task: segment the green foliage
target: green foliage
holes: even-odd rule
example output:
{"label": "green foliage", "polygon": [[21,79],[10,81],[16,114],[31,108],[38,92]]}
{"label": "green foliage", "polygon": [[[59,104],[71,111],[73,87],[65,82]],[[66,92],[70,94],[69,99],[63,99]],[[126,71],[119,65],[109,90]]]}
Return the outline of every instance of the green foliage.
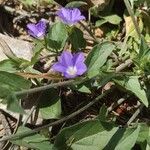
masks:
{"label": "green foliage", "polygon": [[73,150],[77,150],[81,149],[90,150],[92,149],[97,150],[101,150],[103,149],[108,150],[111,148],[110,147],[115,150],[118,150],[123,149],[121,150],[131,149],[134,145],[138,137],[139,131],[140,131],[140,127],[134,128],[120,128],[116,127],[109,123],[101,122],[97,120],[93,120],[95,121],[89,121],[77,124],[71,127],[63,129],[56,138],[55,144],[54,145],[55,149],[60,150],[64,150],[68,148],[70,148]]}
{"label": "green foliage", "polygon": [[[46,139],[43,135],[37,134],[33,134],[26,137],[23,137],[19,138],[16,140],[11,140],[12,143],[18,145],[34,149],[39,150],[52,150],[52,144],[50,144],[50,143],[47,138]],[[18,134],[22,132],[26,132],[31,131],[30,129],[22,126],[20,127],[19,128],[16,134]]]}
{"label": "green foliage", "polygon": [[7,59],[0,62],[0,71],[3,71],[13,73],[17,71],[18,69],[16,65],[16,63],[15,63],[9,59]]}
{"label": "green foliage", "polygon": [[86,47],[86,41],[83,36],[83,32],[79,29],[75,27],[76,28],[73,28],[71,33],[69,37],[71,43],[74,50],[78,50]]}
{"label": "green foliage", "polygon": [[59,118],[61,114],[61,105],[60,98],[58,94],[58,91],[57,91],[53,89],[46,91],[41,95],[41,97],[39,107],[40,108],[40,112],[43,118],[46,119]]}
{"label": "green foliage", "polygon": [[[14,54],[8,55],[8,59],[0,62],[0,96],[1,102],[7,104],[7,109],[24,115],[25,111],[21,106],[22,97],[36,92],[40,95],[36,107],[39,111],[44,123],[50,123],[56,120],[49,129],[47,124],[41,132],[33,133],[31,129],[20,126],[16,134],[27,132],[27,134],[16,139],[8,139],[14,144],[24,146],[31,149],[44,150],[123,150],[130,150],[137,144],[143,150],[150,150],[150,132],[149,121],[147,117],[149,115],[150,81],[150,34],[150,4],[149,0],[130,0],[128,14],[121,1],[107,1],[103,4],[99,3],[95,3],[93,7],[86,11],[92,4],[87,1],[71,1],[65,6],[64,1],[61,1],[65,7],[71,8],[80,7],[87,12],[84,12],[85,16],[89,21],[84,29],[87,31],[83,32],[79,24],[75,25],[67,25],[59,21],[50,25],[48,32],[43,39],[38,39],[34,40],[33,56],[30,61],[18,58]],[[59,76],[50,68],[59,58],[59,56],[64,49],[67,49],[73,53],[79,51],[85,53],[86,58],[87,72],[83,75],[84,79],[80,76],[76,79],[64,79],[58,72]],[[128,127],[126,123],[130,118],[135,116],[134,112],[137,108],[128,99],[120,106],[116,101],[122,97],[130,97],[131,95],[136,103],[138,100],[146,106],[141,111],[140,117],[136,117]],[[25,5],[40,8],[41,5],[54,3],[57,9],[57,3],[52,0],[21,0]],[[87,110],[83,109],[93,102],[97,96],[107,93],[109,88],[111,92],[103,98],[101,102]],[[67,94],[71,91],[75,95],[81,95],[82,99],[78,101],[73,101]],[[127,115],[122,116],[122,112],[116,115],[116,113],[120,107],[126,104],[127,106],[125,109]],[[39,58],[43,49],[46,52],[55,56],[46,56],[43,60],[39,62]],[[92,42],[83,38],[88,31],[91,40],[92,37]],[[108,111],[108,106],[115,106],[114,113]],[[35,64],[38,65],[42,63],[46,63],[36,70]],[[70,115],[74,110],[77,114],[82,111],[79,116],[75,117],[74,113]],[[87,121],[84,118],[89,116],[94,118]],[[18,75],[18,72],[29,79],[28,80]],[[131,60],[131,65],[126,64],[127,59]],[[102,35],[95,35],[95,33],[102,31]],[[140,29],[141,38],[136,29]],[[79,110],[84,104],[88,105]],[[42,127],[35,129],[39,131]],[[68,86],[67,82],[71,82]],[[91,14],[95,16],[97,17],[92,17]],[[117,71],[119,66],[120,71]],[[88,49],[91,45],[93,47]],[[124,92],[117,92],[121,90]],[[57,1],[59,5],[61,3]],[[122,6],[117,6],[121,4]],[[65,116],[67,114],[70,116]]]}
{"label": "green foliage", "polygon": [[1,86],[0,91],[0,98],[6,98],[10,93],[11,95],[10,91],[12,92],[19,91],[30,88],[31,84],[31,82],[27,80],[26,80],[22,77],[18,75],[15,74],[2,71],[0,71],[0,88]]}
{"label": "green foliage", "polygon": [[15,91],[20,91],[25,89],[29,89],[31,85],[31,82],[27,80],[26,80],[20,76],[16,75],[15,74],[2,71],[0,71],[0,98],[4,99],[3,100],[3,102],[7,103],[7,109],[11,110],[11,111],[23,114],[24,112],[24,111],[21,107],[15,94]]}
{"label": "green foliage", "polygon": [[33,50],[33,56],[32,56],[30,65],[33,64],[35,64],[38,60],[39,56],[41,52],[44,48],[44,44],[40,41],[38,41],[37,39],[36,44]]}
{"label": "green foliage", "polygon": [[120,85],[124,88],[130,91],[136,95],[144,105],[148,107],[148,100],[147,95],[143,87],[142,88],[139,81],[139,77],[137,76],[131,76],[127,77],[121,77],[121,78],[119,77],[113,80],[116,82],[116,83]]}
{"label": "green foliage", "polygon": [[50,49],[53,50],[58,51],[63,49],[61,48],[63,48],[68,37],[68,32],[66,27],[63,23],[59,22],[56,23],[50,27],[49,32],[47,38],[47,44]]}
{"label": "green foliage", "polygon": [[99,74],[100,70],[100,69],[106,62],[109,55],[111,54],[115,47],[114,44],[113,44],[109,42],[104,42],[104,43],[96,45],[92,50],[90,54],[88,56],[86,61],[88,66],[88,73],[87,73],[89,78],[93,77]]}
{"label": "green foliage", "polygon": [[117,15],[109,15],[111,16],[100,17],[103,19],[96,21],[96,27],[98,27],[104,24],[105,23],[109,22],[110,23],[115,25],[119,25],[122,20],[121,17],[120,17]]}

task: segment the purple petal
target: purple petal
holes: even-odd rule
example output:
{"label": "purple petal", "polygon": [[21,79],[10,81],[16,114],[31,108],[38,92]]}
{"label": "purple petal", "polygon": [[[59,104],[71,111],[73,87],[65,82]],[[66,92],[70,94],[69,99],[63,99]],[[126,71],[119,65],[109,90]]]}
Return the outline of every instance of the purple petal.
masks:
{"label": "purple petal", "polygon": [[36,26],[39,32],[41,32],[45,33],[46,28],[46,24],[45,20],[41,19],[37,24]]}
{"label": "purple petal", "polygon": [[64,76],[69,79],[70,78],[74,78],[78,75],[77,74],[73,75],[70,75],[65,72],[66,73],[63,73]]}
{"label": "purple petal", "polygon": [[85,19],[85,17],[81,15],[81,13],[79,9],[77,8],[61,8],[56,14],[60,17],[63,22],[67,24],[72,25],[76,23],[81,20]]}
{"label": "purple petal", "polygon": [[43,19],[42,19],[36,24],[29,23],[27,26],[28,30],[28,32],[29,34],[34,37],[39,38],[43,37],[45,35],[46,29],[46,21]]}
{"label": "purple petal", "polygon": [[73,64],[75,65],[79,63],[83,63],[85,60],[84,54],[81,52],[77,52],[79,53],[74,54],[73,59]]}
{"label": "purple petal", "polygon": [[55,63],[52,67],[53,70],[55,71],[62,72],[62,73],[66,71],[66,69],[63,65],[59,63]]}
{"label": "purple petal", "polygon": [[77,63],[76,65],[77,71],[77,75],[81,75],[87,71],[87,66],[83,63]]}
{"label": "purple petal", "polygon": [[73,15],[72,15],[74,19],[74,21],[78,21],[77,22],[81,20],[85,19],[85,17],[81,15],[81,13],[79,9],[77,8],[75,8],[72,12]]}
{"label": "purple petal", "polygon": [[73,54],[72,56],[71,52],[67,51],[63,51],[59,59],[59,63],[63,64],[62,65],[66,67],[71,66],[73,66],[73,60],[72,62]]}
{"label": "purple petal", "polygon": [[35,24],[28,23],[30,24],[27,25],[28,31],[28,33],[34,37],[36,37],[39,32],[37,29]]}
{"label": "purple petal", "polygon": [[68,24],[72,24],[70,13],[70,10],[65,8],[61,8],[59,11],[58,10],[56,14],[57,14],[61,19],[64,23]]}

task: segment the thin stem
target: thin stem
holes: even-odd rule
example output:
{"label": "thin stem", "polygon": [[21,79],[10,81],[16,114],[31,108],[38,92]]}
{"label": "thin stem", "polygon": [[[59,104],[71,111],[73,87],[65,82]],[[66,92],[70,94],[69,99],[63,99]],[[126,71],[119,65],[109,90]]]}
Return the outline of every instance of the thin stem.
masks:
{"label": "thin stem", "polygon": [[127,127],[128,126],[134,121],[141,111],[144,106],[142,103],[141,105],[135,112],[132,116],[127,123]]}
{"label": "thin stem", "polygon": [[84,111],[90,107],[101,99],[113,90],[114,89],[110,89],[108,90],[102,94],[100,95],[92,101],[83,107],[71,114],[67,116],[62,118],[63,119],[58,120],[43,126],[30,131],[19,133],[15,135],[12,135],[6,136],[1,139],[0,138],[0,142],[2,142],[8,140],[14,140],[25,137],[26,136],[28,136],[36,133],[43,129],[48,128],[52,126],[57,125],[66,121],[76,116]]}
{"label": "thin stem", "polygon": [[133,63],[134,62],[130,59],[127,59],[124,63],[120,64],[117,68],[116,66],[116,73],[120,72],[121,71]]}
{"label": "thin stem", "polygon": [[133,23],[135,27],[135,29],[139,37],[140,38],[141,38],[141,34],[140,29],[136,20],[134,16],[134,13],[128,0],[124,0],[124,2],[129,13],[132,19]]}
{"label": "thin stem", "polygon": [[90,29],[87,28],[89,27],[87,27],[81,22],[78,23],[89,33],[89,34],[95,41],[96,43],[100,43],[101,41],[95,37],[93,33],[92,33]]}
{"label": "thin stem", "polygon": [[83,82],[88,79],[84,78],[81,78],[81,80],[80,81],[72,80],[65,81],[57,83],[52,84],[39,87],[27,90],[26,90],[15,92],[15,95],[18,96],[28,94],[32,94],[37,92],[46,90],[51,88],[63,86],[66,86],[74,84],[78,84]]}

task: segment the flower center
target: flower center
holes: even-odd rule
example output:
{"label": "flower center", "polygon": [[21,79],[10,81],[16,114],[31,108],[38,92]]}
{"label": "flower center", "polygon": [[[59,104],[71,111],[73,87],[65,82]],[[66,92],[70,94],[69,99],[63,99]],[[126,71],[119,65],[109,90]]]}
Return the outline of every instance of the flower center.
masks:
{"label": "flower center", "polygon": [[73,66],[69,66],[66,71],[66,73],[70,75],[71,76],[72,76],[76,75],[77,71],[77,68]]}

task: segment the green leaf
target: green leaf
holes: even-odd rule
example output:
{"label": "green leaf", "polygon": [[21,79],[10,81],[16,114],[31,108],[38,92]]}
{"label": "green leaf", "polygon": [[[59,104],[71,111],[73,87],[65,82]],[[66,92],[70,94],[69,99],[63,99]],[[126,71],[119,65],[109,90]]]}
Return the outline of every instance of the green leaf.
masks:
{"label": "green leaf", "polygon": [[63,48],[68,37],[68,34],[66,26],[62,23],[60,22],[55,23],[52,27],[50,27],[47,39],[48,45],[50,49],[55,50],[61,50]]}
{"label": "green leaf", "polygon": [[70,36],[69,36],[71,44],[72,44],[74,50],[76,50],[81,49],[86,47],[86,41],[83,36],[83,32],[79,29],[75,27],[74,27],[72,31]]}
{"label": "green leaf", "polygon": [[[16,140],[11,140],[12,143],[17,145],[26,147],[38,150],[52,150],[52,144],[48,141],[49,140],[42,135],[38,134],[32,134],[34,135],[29,135],[25,137],[20,138]],[[19,127],[19,128],[16,134],[20,134],[19,133],[31,131],[29,128],[23,127]]]}
{"label": "green leaf", "polygon": [[149,125],[145,123],[141,123],[140,125],[141,127],[138,137],[137,142],[140,143],[141,143],[149,139],[150,139],[150,126]]}
{"label": "green leaf", "polygon": [[0,99],[1,97],[6,104],[7,102],[7,109],[8,109],[15,112],[23,114],[24,112],[20,105],[16,96],[14,92],[17,91],[21,91],[21,90],[30,88],[31,84],[31,82],[27,80],[26,80],[22,77],[15,74],[2,71],[0,71]]}
{"label": "green leaf", "polygon": [[129,77],[122,77],[114,79],[115,82],[123,87],[128,90],[135,94],[146,107],[148,107],[148,99],[145,91],[141,86],[138,79],[140,77],[136,76],[131,76]]}
{"label": "green leaf", "polygon": [[103,17],[100,17],[103,19],[101,20],[96,21],[96,25],[97,27],[102,25],[103,24],[108,22],[115,25],[119,25],[122,20],[120,16],[119,18],[119,16],[114,14],[114,15],[107,16]]}
{"label": "green leaf", "polygon": [[0,62],[0,71],[11,72],[9,73],[17,72],[17,70],[16,63],[15,63],[9,59],[7,59]]}
{"label": "green leaf", "polygon": [[72,8],[71,7],[73,8],[78,7],[85,5],[87,5],[87,3],[82,1],[73,1],[69,3],[64,7]]}
{"label": "green leaf", "polygon": [[40,110],[40,112],[43,118],[46,119],[59,118],[61,114],[61,103],[59,95],[57,91],[53,89],[49,90],[48,90],[44,92],[41,96],[40,105],[39,104]]}
{"label": "green leaf", "polygon": [[88,150],[92,150],[90,149],[99,150],[110,150],[110,146],[112,150],[130,150],[134,145],[138,136],[139,130],[139,128],[130,130],[130,129],[125,130],[124,128],[120,129],[116,127],[109,131],[106,131],[106,130],[102,132],[96,134],[83,139],[73,144],[72,145],[73,150],[79,150],[77,149]]}
{"label": "green leaf", "polygon": [[115,47],[114,44],[113,44],[109,42],[106,42],[99,44],[94,47],[88,56],[86,60],[86,61],[88,68],[88,77],[90,78],[95,76],[99,74],[100,70],[100,69],[106,62],[109,55],[111,54]]}
{"label": "green leaf", "polygon": [[[26,80],[22,77],[18,75],[15,74],[2,71],[0,71],[0,86],[10,90],[11,91],[19,91],[21,90],[30,88],[31,84],[31,82],[27,80]],[[1,94],[0,92],[0,96],[1,98]]]}
{"label": "green leaf", "polygon": [[56,140],[54,146],[57,150],[63,150],[67,149],[78,150],[82,149],[83,150],[92,150],[90,149],[97,150],[110,150],[110,146],[112,150],[127,150],[131,149],[134,145],[137,139],[139,133],[140,127],[134,128],[125,128],[113,127],[112,124],[104,122],[101,122],[97,120],[92,120],[94,121],[89,121],[77,124],[71,127],[66,128],[61,131],[56,138]]}
{"label": "green leaf", "polygon": [[106,121],[108,113],[108,112],[107,108],[105,104],[104,103],[100,109],[99,116],[99,120],[102,121]]}
{"label": "green leaf", "polygon": [[57,135],[54,146],[57,150],[66,150],[68,146],[69,147],[74,143],[92,135],[97,135],[95,134],[99,133],[103,132],[106,128],[110,130],[111,128],[112,130],[112,125],[110,124],[106,124],[102,125],[99,120],[91,120],[93,121],[89,121],[77,124],[70,127],[65,128]]}
{"label": "green leaf", "polygon": [[[128,150],[132,149],[132,148],[135,144],[138,137],[139,132],[140,130],[140,126],[136,127],[138,128],[132,128],[134,129],[127,128],[123,135],[119,140],[117,145],[116,146],[114,150]],[[111,141],[113,145],[115,139],[114,137],[114,140]],[[108,145],[108,150],[109,150],[110,147]],[[124,129],[120,129],[120,131],[122,130]],[[121,132],[117,135],[119,136],[119,135]],[[110,145],[111,147],[113,146],[111,145]],[[117,136],[116,137],[117,139]]]}
{"label": "green leaf", "polygon": [[38,60],[38,58],[40,54],[44,47],[43,43],[39,41],[37,41],[35,46],[33,50],[33,57],[31,59],[31,64],[29,65],[31,65],[35,64]]}
{"label": "green leaf", "polygon": [[96,21],[96,22],[95,26],[98,27],[99,27],[104,24],[108,22],[106,21],[108,20],[103,19]]}
{"label": "green leaf", "polygon": [[119,25],[122,20],[121,17],[120,17],[117,15],[111,15],[109,16],[103,17],[103,19],[104,19],[108,22],[115,25]]}
{"label": "green leaf", "polygon": [[25,112],[22,107],[21,107],[15,94],[13,93],[11,94],[6,98],[7,100],[7,109],[14,112],[22,114],[26,113]]}

